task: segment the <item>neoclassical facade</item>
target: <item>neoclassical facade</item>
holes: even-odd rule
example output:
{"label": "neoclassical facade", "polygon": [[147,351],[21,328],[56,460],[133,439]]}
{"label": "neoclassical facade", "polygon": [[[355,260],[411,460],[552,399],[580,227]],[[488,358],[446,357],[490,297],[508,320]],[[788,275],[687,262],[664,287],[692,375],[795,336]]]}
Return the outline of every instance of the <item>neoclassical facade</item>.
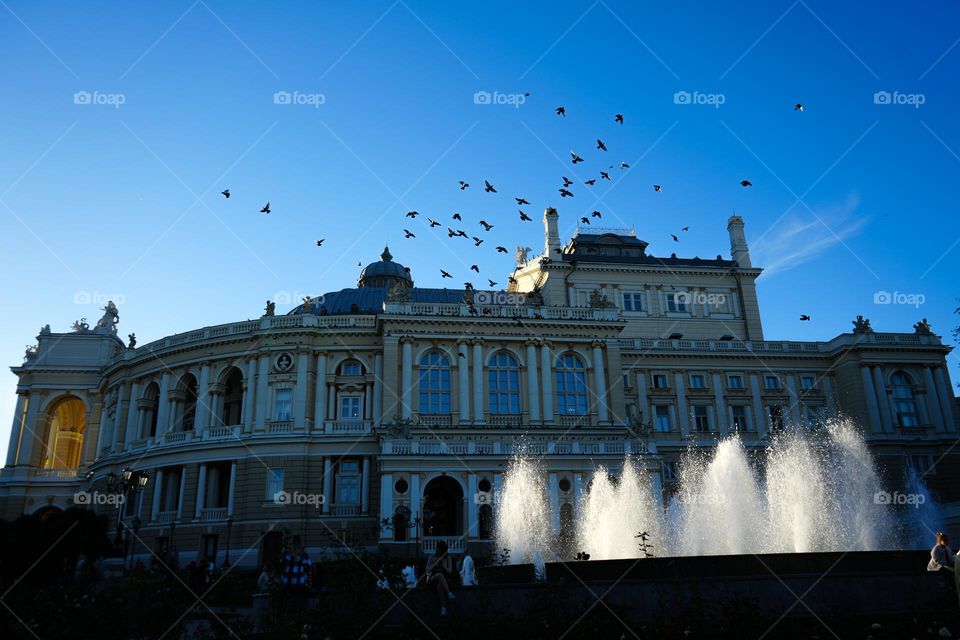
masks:
{"label": "neoclassical facade", "polygon": [[[94,328],[78,321],[70,333],[54,333],[46,325],[22,364],[11,369],[19,380],[12,433],[0,484],[0,516],[8,518],[83,502],[130,525],[137,518],[140,551],[223,558],[229,545],[232,562],[252,566],[277,555],[283,534],[293,535],[314,552],[336,545],[385,545],[400,553],[429,552],[441,538],[456,552],[486,553],[494,530],[493,505],[511,457],[522,451],[538,459],[546,479],[555,534],[569,538],[578,514],[578,499],[598,464],[615,472],[633,455],[665,493],[676,483],[678,458],[690,447],[710,447],[733,433],[761,454],[776,431],[794,425],[803,429],[840,414],[860,424],[889,481],[896,483],[908,467],[919,470],[955,523],[953,480],[960,467],[950,449],[959,428],[945,358],[950,350],[924,321],[905,333],[878,333],[861,317],[850,331],[823,342],[765,341],[755,283],[762,269],[752,266],[741,217],[729,218],[730,256],[711,259],[649,256],[646,243],[627,230],[593,230],[561,243],[555,209],[544,214],[544,251],[535,257],[521,247],[506,291],[420,288],[388,251],[361,272],[357,286],[309,298],[283,316],[269,302],[262,318],[205,327],[135,346],[117,338],[117,309],[110,304]],[[109,501],[105,479],[126,469],[147,473],[146,487],[120,508]]]}

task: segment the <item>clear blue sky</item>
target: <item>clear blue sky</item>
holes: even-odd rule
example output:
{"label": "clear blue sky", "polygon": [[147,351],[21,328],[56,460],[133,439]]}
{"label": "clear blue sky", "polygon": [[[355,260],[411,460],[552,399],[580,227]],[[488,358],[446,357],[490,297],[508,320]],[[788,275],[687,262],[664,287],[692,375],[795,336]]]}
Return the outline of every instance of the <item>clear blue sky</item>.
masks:
{"label": "clear blue sky", "polygon": [[[730,252],[724,223],[733,210],[745,217],[755,265],[772,267],[759,284],[766,338],[819,341],[850,330],[853,316],[864,313],[879,331],[910,331],[923,316],[952,343],[960,250],[955,187],[960,170],[960,125],[957,120],[960,8],[955,2],[767,2],[738,7],[728,3],[535,2],[435,3],[424,2],[246,3],[212,1],[151,3],[4,2],[0,2],[0,132],[0,249],[5,259],[0,284],[5,302],[0,362],[16,365],[43,323],[64,331],[81,315],[95,322],[101,305],[75,302],[83,292],[120,301],[121,335],[136,331],[141,344],[177,331],[260,316],[265,299],[319,293],[355,284],[358,261],[375,260],[386,241],[421,286],[441,286],[438,268],[451,270],[459,287],[476,261],[484,277],[505,282],[515,244],[542,247],[541,210],[551,204],[559,207],[565,237],[578,216],[598,208],[608,224],[634,225],[654,254],[711,257]],[[402,218],[411,208],[446,222],[459,210],[473,233],[480,217],[496,224],[483,251],[430,234],[420,222]],[[560,175],[584,179],[621,160],[633,166],[592,188],[577,184],[574,199],[558,197]],[[14,401],[15,377],[0,375],[0,448],[6,448]],[[878,290],[923,295],[922,306],[873,304]],[[474,103],[477,91],[529,95],[521,106]],[[273,103],[278,90],[298,94],[323,105]],[[512,196],[526,196],[534,223],[519,222]],[[678,91],[723,104],[675,104]],[[878,90],[895,95],[906,104],[876,104]],[[80,90],[107,104],[74,104]],[[692,228],[677,246],[668,237],[686,224]],[[495,197],[479,189],[486,177],[501,191]],[[567,161],[572,148],[587,160],[573,168]],[[605,139],[607,155],[593,148],[596,137]],[[417,233],[417,240],[402,240],[403,226]],[[507,256],[493,253],[495,243],[512,248]],[[228,186],[234,195],[226,202],[217,193]],[[951,375],[958,381],[957,358],[951,355]],[[269,199],[273,214],[257,213]]]}

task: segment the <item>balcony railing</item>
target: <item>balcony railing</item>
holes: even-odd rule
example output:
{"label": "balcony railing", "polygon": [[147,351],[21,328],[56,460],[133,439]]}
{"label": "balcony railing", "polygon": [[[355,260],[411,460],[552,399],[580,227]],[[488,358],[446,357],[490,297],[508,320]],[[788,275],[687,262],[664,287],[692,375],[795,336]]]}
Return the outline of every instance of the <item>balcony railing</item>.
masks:
{"label": "balcony railing", "polygon": [[47,468],[45,469],[36,469],[33,476],[39,478],[77,479],[78,475],[78,469],[56,468]]}
{"label": "balcony railing", "polygon": [[201,521],[212,521],[225,520],[227,517],[227,507],[219,507],[217,508],[203,508],[201,514]]}
{"label": "balcony railing", "polygon": [[449,415],[419,415],[418,420],[418,424],[427,427],[447,427],[452,425],[452,417]]}
{"label": "balcony railing", "polygon": [[522,415],[489,415],[489,424],[498,427],[517,427],[522,425]]}
{"label": "balcony railing", "polygon": [[192,439],[193,431],[181,431],[179,432],[168,432],[163,435],[163,442],[169,444],[187,442]]}
{"label": "balcony railing", "polygon": [[421,538],[421,548],[424,553],[432,553],[436,551],[437,543],[442,540],[447,542],[448,547],[448,552],[458,554],[464,552],[465,545],[464,538],[460,536],[451,537],[445,536],[425,536]]}
{"label": "balcony railing", "polygon": [[202,436],[204,440],[213,440],[239,438],[240,426],[222,426],[211,428],[204,432]]}
{"label": "balcony railing", "polygon": [[267,433],[285,433],[293,431],[293,421],[279,421],[277,422],[272,422],[268,424],[267,429]]}
{"label": "balcony railing", "polygon": [[926,345],[937,346],[942,344],[938,337],[909,334],[872,333],[860,335],[843,334],[829,342],[756,341],[728,340],[652,339],[648,338],[620,339],[619,344],[623,351],[651,351],[668,350],[726,352],[724,351],[779,353],[822,353],[831,351],[842,346],[866,344],[889,345]]}
{"label": "balcony railing", "polygon": [[176,520],[178,512],[175,510],[169,510],[167,511],[159,511],[157,515],[157,523],[162,524],[168,524]]}
{"label": "balcony railing", "polygon": [[371,430],[371,422],[362,420],[336,420],[334,421],[326,421],[324,424],[324,431],[328,434],[368,434]]}
{"label": "balcony railing", "polygon": [[354,504],[334,504],[331,508],[331,515],[338,517],[352,517],[360,515],[360,505]]}

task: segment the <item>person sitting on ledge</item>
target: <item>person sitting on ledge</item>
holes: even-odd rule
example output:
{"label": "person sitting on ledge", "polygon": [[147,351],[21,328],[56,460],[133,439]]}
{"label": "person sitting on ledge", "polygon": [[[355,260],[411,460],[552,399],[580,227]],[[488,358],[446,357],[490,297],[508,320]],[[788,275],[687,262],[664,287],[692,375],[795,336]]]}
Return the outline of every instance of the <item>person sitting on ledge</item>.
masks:
{"label": "person sitting on ledge", "polygon": [[426,566],[427,584],[436,587],[439,596],[441,609],[439,614],[444,617],[447,613],[447,601],[455,598],[449,586],[453,576],[452,562],[448,552],[447,541],[439,540],[436,546],[435,554],[428,559]]}
{"label": "person sitting on ledge", "polygon": [[930,553],[931,558],[927,566],[927,570],[932,572],[945,570],[953,573],[955,566],[956,555],[949,546],[949,540],[947,535],[942,532],[936,532],[936,543]]}

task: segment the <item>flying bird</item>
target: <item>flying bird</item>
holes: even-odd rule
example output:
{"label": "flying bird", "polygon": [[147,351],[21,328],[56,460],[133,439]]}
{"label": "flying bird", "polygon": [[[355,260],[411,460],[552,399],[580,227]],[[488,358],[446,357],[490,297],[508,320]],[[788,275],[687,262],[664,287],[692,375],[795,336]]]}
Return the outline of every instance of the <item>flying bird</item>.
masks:
{"label": "flying bird", "polygon": [[495,225],[490,224],[483,220],[479,220],[479,224],[485,228],[485,231],[490,231],[493,227]]}
{"label": "flying bird", "polygon": [[457,236],[457,233],[450,227],[448,227],[448,237],[452,238]]}
{"label": "flying bird", "polygon": [[566,189],[560,187],[559,192],[562,198],[563,197],[574,197],[574,194]]}
{"label": "flying bird", "polygon": [[597,147],[598,149],[606,152],[607,151],[607,147],[606,146],[601,139],[597,139]]}
{"label": "flying bird", "polygon": [[428,217],[429,218],[427,218],[429,222],[431,227],[441,226],[441,223],[438,222]]}
{"label": "flying bird", "polygon": [[739,183],[744,187],[751,187],[752,185],[752,183],[748,180],[743,180]]}
{"label": "flying bird", "polygon": [[590,179],[585,181],[585,184],[588,185],[592,186],[596,183],[596,179]]}
{"label": "flying bird", "polygon": [[662,190],[662,186],[658,184],[654,184],[653,187],[656,193],[657,192],[661,192]]}
{"label": "flying bird", "polygon": [[620,124],[622,125],[624,121],[624,118],[622,114],[616,114],[615,117],[615,121]]}
{"label": "flying bird", "polygon": [[505,247],[501,246],[497,246],[495,250],[499,253],[508,253],[507,249]]}
{"label": "flying bird", "polygon": [[569,180],[566,176],[562,176],[563,182],[563,187],[567,187],[572,185],[573,183],[574,185],[573,181]]}
{"label": "flying bird", "polygon": [[577,164],[579,162],[583,162],[583,158],[577,155],[575,152],[571,151],[570,153],[572,157],[572,162],[573,164]]}
{"label": "flying bird", "polygon": [[220,193],[227,199],[231,198],[230,197],[230,190],[228,189],[226,189]]}
{"label": "flying bird", "polygon": [[442,269],[440,269],[442,279],[443,278],[452,278],[451,274]]}
{"label": "flying bird", "polygon": [[508,282],[513,285],[517,284],[517,280],[512,276],[509,276],[508,278]]}
{"label": "flying bird", "polygon": [[679,242],[679,240],[678,236],[674,234],[670,234],[672,238],[675,242]]}
{"label": "flying bird", "polygon": [[268,201],[260,211],[262,213],[269,214],[271,213],[270,202]]}
{"label": "flying bird", "polygon": [[585,217],[581,217],[580,220],[583,223],[589,225],[590,223],[590,222],[589,218]]}
{"label": "flying bird", "polygon": [[519,210],[520,218],[521,221],[531,221],[532,219],[528,216],[521,210]]}
{"label": "flying bird", "polygon": [[809,315],[804,314],[800,316],[800,321],[810,321],[810,319],[811,319]]}
{"label": "flying bird", "polygon": [[796,111],[803,112],[804,110],[804,105],[801,103],[797,103],[794,107],[795,112]]}
{"label": "flying bird", "polygon": [[529,205],[530,205],[530,202],[525,199],[526,198],[519,197],[515,199],[518,205],[518,206]]}
{"label": "flying bird", "polygon": [[470,270],[472,270],[476,272],[477,273],[479,273],[479,270],[478,266],[474,264],[470,266]]}
{"label": "flying bird", "polygon": [[452,217],[452,219],[460,221],[462,221],[461,215],[458,213],[454,213]]}
{"label": "flying bird", "polygon": [[600,211],[596,210],[591,213],[592,218],[593,217],[598,218],[602,218],[602,215]]}
{"label": "flying bird", "polygon": [[611,179],[608,173],[602,171],[601,170],[600,175],[602,179],[611,180]]}
{"label": "flying bird", "polygon": [[686,232],[689,231],[689,226],[686,226],[682,228],[682,231]]}
{"label": "flying bird", "polygon": [[484,181],[485,185],[485,192],[492,193],[496,193],[497,191],[489,181],[486,180]]}
{"label": "flying bird", "polygon": [[456,230],[456,235],[459,237],[469,238],[468,234],[465,231],[461,230]]}
{"label": "flying bird", "polygon": [[556,114],[561,116],[566,117],[566,112],[565,107],[561,106],[558,106],[555,110]]}
{"label": "flying bird", "polygon": [[405,235],[405,239],[410,238],[416,238],[415,234],[406,229],[403,229]]}
{"label": "flying bird", "polygon": [[459,180],[460,190],[464,190],[468,188],[470,185],[466,182],[461,180],[460,182]]}
{"label": "flying bird", "polygon": [[411,211],[406,213],[406,217],[411,218],[416,218],[419,214],[419,212],[415,211]]}
{"label": "flying bird", "polygon": [[623,169],[629,168],[630,166],[629,164],[625,162],[621,162],[620,164],[620,168]]}
{"label": "flying bird", "polygon": [[320,247],[323,243],[325,240],[326,239],[321,239],[316,241],[316,246]]}
{"label": "flying bird", "polygon": [[475,244],[475,246],[479,247],[484,241],[483,240],[479,238],[474,236],[472,238]]}
{"label": "flying bird", "polygon": [[491,287],[493,287],[497,285],[498,283],[490,279],[488,279],[488,285]]}

